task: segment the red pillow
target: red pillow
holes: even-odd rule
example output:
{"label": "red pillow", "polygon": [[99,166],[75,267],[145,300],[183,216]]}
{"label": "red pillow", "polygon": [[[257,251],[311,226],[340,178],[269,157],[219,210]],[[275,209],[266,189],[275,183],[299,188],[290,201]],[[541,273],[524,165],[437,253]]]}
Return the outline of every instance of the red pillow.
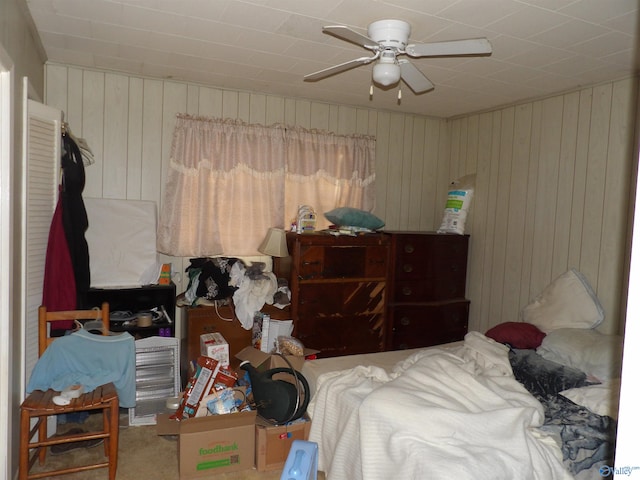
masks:
{"label": "red pillow", "polygon": [[513,348],[524,349],[536,349],[542,342],[546,334],[533,324],[522,322],[505,322],[494,327],[488,330],[485,335],[500,343],[507,344]]}

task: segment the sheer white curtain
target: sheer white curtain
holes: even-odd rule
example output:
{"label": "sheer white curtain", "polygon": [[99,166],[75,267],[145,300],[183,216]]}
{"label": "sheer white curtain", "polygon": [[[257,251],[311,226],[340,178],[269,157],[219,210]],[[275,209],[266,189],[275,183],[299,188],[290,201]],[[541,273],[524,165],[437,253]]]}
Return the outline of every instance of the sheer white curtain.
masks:
{"label": "sheer white curtain", "polygon": [[286,209],[288,216],[284,220],[290,222],[296,214],[298,206],[302,204],[313,206],[318,216],[318,228],[325,228],[330,224],[324,217],[323,213],[340,206],[348,206],[371,211],[375,205],[374,183],[375,179],[375,140],[371,137],[354,135],[348,136],[296,128],[287,130],[286,138],[288,155],[284,188]]}
{"label": "sheer white curtain", "polygon": [[158,252],[176,256],[253,255],[269,227],[288,227],[300,204],[311,205],[317,211],[321,229],[326,224],[322,213],[339,206],[348,206],[370,210],[374,207],[375,153],[375,138],[366,136],[345,136],[278,125],[269,127],[237,121],[198,117],[179,114],[176,121],[169,168],[158,228]]}

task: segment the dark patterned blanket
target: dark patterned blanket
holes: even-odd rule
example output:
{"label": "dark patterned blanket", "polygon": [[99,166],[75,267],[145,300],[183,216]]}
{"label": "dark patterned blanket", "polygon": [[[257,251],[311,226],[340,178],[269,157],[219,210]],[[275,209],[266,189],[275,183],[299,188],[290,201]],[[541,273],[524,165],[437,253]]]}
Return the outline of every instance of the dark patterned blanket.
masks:
{"label": "dark patterned blanket", "polygon": [[616,432],[616,421],[610,417],[597,415],[586,408],[578,405],[560,394],[562,390],[590,385],[584,372],[546,360],[533,350],[524,350],[512,349],[509,356],[515,378],[542,403],[545,411],[544,429],[556,435],[562,442],[563,460],[570,472],[575,475],[585,470],[613,464]]}

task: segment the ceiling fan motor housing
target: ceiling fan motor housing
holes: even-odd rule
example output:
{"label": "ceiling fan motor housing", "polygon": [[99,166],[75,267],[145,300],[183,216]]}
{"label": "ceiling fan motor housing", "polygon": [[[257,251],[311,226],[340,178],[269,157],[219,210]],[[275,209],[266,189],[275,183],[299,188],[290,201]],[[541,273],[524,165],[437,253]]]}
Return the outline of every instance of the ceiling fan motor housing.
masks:
{"label": "ceiling fan motor housing", "polygon": [[411,31],[410,25],[406,22],[399,20],[382,20],[371,23],[368,27],[368,37],[377,42],[383,47],[394,48],[401,49],[402,51],[407,44]]}

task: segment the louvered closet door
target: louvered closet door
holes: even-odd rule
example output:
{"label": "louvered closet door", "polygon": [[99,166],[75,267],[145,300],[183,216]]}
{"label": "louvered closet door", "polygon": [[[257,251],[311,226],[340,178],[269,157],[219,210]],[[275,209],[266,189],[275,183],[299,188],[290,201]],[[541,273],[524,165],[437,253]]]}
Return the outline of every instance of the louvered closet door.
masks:
{"label": "louvered closet door", "polygon": [[50,226],[57,199],[60,163],[61,111],[31,100],[26,100],[27,110],[24,115],[25,149],[24,167],[23,238],[23,290],[24,294],[22,311],[24,315],[22,324],[25,349],[23,394],[29,377],[38,357],[37,318],[37,310],[42,301],[46,251]]}

